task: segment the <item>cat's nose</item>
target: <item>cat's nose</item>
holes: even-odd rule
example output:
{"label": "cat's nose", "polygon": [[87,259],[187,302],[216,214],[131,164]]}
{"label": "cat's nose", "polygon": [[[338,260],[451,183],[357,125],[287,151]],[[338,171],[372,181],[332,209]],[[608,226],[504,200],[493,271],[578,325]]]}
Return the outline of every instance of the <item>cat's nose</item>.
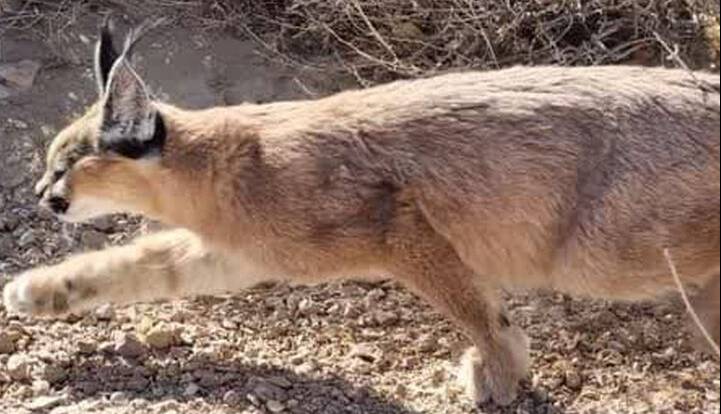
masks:
{"label": "cat's nose", "polygon": [[47,202],[48,206],[53,213],[60,215],[65,214],[69,208],[70,204],[65,198],[61,197],[50,197]]}

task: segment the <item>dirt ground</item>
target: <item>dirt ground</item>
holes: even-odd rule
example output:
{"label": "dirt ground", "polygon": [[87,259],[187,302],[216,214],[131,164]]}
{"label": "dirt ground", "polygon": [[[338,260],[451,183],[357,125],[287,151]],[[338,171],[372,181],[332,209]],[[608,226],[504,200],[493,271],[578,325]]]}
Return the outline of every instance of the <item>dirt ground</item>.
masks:
{"label": "dirt ground", "polygon": [[[9,317],[0,306],[0,413],[110,413],[184,414],[189,413],[448,414],[477,413],[454,384],[456,362],[466,344],[456,329],[410,294],[392,284],[346,283],[308,288],[264,287],[232,297],[208,298],[119,309],[103,308],[87,316],[48,321]],[[553,294],[520,295],[509,300],[514,317],[532,336],[533,371],[517,404],[505,409],[486,407],[481,413],[719,413],[719,367],[716,361],[689,350],[682,310],[676,303],[628,305],[571,299]],[[0,63],[29,59],[42,64],[31,90],[0,100],[0,285],[25,268],[58,260],[69,253],[121,242],[153,227],[136,218],[120,217],[77,227],[64,226],[36,210],[31,186],[43,167],[43,150],[56,131],[96,98],[89,62],[98,16],[89,16],[64,30],[64,41],[51,47],[43,39],[7,34],[0,38]],[[140,64],[158,97],[189,107],[301,98],[341,88],[342,82],[320,79],[273,66],[256,55],[253,43],[228,36],[206,34],[178,28],[150,38],[140,49]]]}

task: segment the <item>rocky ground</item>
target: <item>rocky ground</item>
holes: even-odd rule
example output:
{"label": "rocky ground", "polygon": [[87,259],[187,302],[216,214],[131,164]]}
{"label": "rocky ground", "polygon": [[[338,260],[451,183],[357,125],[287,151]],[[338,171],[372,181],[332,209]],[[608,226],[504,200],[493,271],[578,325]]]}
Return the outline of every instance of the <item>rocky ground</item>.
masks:
{"label": "rocky ground", "polygon": [[[456,362],[466,344],[457,329],[396,285],[347,283],[309,288],[264,287],[232,297],[209,298],[115,309],[107,307],[87,315],[61,320],[40,320],[11,317],[0,306],[0,413],[105,413],[109,414],[262,413],[455,414],[475,412],[453,382]],[[517,404],[507,409],[488,407],[482,413],[719,413],[719,363],[690,350],[683,326],[683,313],[675,303],[624,305],[570,299],[554,295],[530,295],[511,298],[512,315],[532,335],[533,371]],[[63,226],[35,210],[31,185],[43,168],[42,152],[56,131],[96,97],[89,61],[97,16],[86,16],[64,29],[62,38],[52,43],[32,35],[3,34],[0,44],[0,114],[0,285],[28,267],[59,260],[68,253],[120,243],[152,226],[138,219],[123,217],[78,227]],[[235,38],[209,35],[178,28],[148,41],[140,53],[143,70],[159,96],[191,107],[296,98],[341,87],[267,64],[255,55],[252,44]]]}

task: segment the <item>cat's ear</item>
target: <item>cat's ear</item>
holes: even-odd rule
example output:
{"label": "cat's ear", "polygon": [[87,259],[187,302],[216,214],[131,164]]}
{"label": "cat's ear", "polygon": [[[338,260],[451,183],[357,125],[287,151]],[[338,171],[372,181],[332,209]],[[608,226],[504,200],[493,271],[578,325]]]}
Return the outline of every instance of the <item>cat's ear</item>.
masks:
{"label": "cat's ear", "polygon": [[132,31],[127,37],[123,51],[113,64],[108,74],[102,104],[102,120],[99,143],[99,150],[135,159],[151,157],[160,155],[165,142],[165,131],[163,121],[152,101],[151,95],[146,85],[131,64],[130,57],[133,47],[148,30],[158,26],[158,21],[151,23],[147,23]]}

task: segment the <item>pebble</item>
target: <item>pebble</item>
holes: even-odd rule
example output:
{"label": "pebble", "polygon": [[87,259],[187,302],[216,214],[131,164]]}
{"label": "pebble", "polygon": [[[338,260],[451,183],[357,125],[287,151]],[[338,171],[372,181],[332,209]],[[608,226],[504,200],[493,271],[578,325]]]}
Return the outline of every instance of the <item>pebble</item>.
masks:
{"label": "pebble", "polygon": [[94,315],[97,320],[106,322],[114,320],[116,316],[116,312],[114,307],[110,304],[106,304],[101,306],[94,311]]}
{"label": "pebble", "polygon": [[95,250],[103,248],[108,242],[108,238],[106,234],[95,230],[84,231],[81,235],[81,241],[82,245],[88,248]]}
{"label": "pebble", "polygon": [[197,395],[198,395],[201,390],[201,389],[197,384],[191,383],[185,389],[183,395],[187,397],[193,397]]}
{"label": "pebble", "polygon": [[49,382],[44,380],[35,380],[32,385],[33,395],[37,397],[42,396],[46,396],[49,392],[51,387]]}
{"label": "pebble", "polygon": [[351,350],[349,356],[352,358],[361,360],[365,362],[371,363],[375,362],[378,358],[378,351],[373,347],[367,344],[356,344]]}
{"label": "pebble", "polygon": [[165,349],[169,348],[177,343],[178,335],[175,329],[164,324],[159,325],[151,328],[143,338],[145,343],[152,348],[157,349]]}
{"label": "pebble", "polygon": [[268,409],[271,413],[280,413],[284,411],[285,411],[286,407],[281,403],[277,401],[273,400],[270,400],[266,405]]}
{"label": "pebble", "polygon": [[567,371],[565,374],[565,382],[567,387],[572,390],[577,391],[581,389],[583,385],[583,381],[581,375],[576,371]]}
{"label": "pebble", "polygon": [[117,338],[114,345],[114,352],[119,355],[128,358],[138,358],[144,356],[147,352],[146,347],[139,341],[135,335],[124,333]]}
{"label": "pebble", "polygon": [[17,381],[22,381],[30,379],[31,375],[31,362],[30,358],[26,355],[22,354],[18,354],[10,357],[7,363],[6,371],[10,378]]}
{"label": "pebble", "polygon": [[118,391],[119,392],[114,392],[110,395],[109,400],[111,402],[116,402],[114,403],[125,401],[129,398],[128,397],[126,393]]}
{"label": "pebble", "polygon": [[319,307],[317,303],[310,298],[302,299],[298,305],[298,312],[302,315],[306,316],[313,315],[317,314],[319,311]]}
{"label": "pebble", "polygon": [[43,364],[39,370],[38,377],[42,380],[46,381],[51,384],[56,384],[61,382],[67,378],[68,374],[65,368],[55,364]]}
{"label": "pebble", "polygon": [[64,404],[67,400],[67,396],[45,396],[36,398],[26,407],[32,411],[45,411],[50,410]]}
{"label": "pebble", "polygon": [[10,354],[16,352],[16,347],[15,343],[10,335],[4,332],[0,332],[0,354]]}
{"label": "pebble", "polygon": [[225,404],[232,405],[239,405],[243,400],[243,398],[241,394],[234,390],[229,390],[231,391],[226,392],[223,397],[223,401]]}
{"label": "pebble", "polygon": [[25,231],[20,237],[17,242],[19,247],[23,248],[28,246],[34,243],[37,239],[37,237],[34,230],[30,229],[30,230]]}
{"label": "pebble", "polygon": [[78,352],[82,355],[90,355],[95,353],[98,349],[98,345],[97,343],[92,341],[80,340],[77,344]]}
{"label": "pebble", "polygon": [[396,313],[388,311],[378,311],[373,315],[373,319],[381,326],[385,327],[389,327],[395,325],[399,321],[399,317]]}

